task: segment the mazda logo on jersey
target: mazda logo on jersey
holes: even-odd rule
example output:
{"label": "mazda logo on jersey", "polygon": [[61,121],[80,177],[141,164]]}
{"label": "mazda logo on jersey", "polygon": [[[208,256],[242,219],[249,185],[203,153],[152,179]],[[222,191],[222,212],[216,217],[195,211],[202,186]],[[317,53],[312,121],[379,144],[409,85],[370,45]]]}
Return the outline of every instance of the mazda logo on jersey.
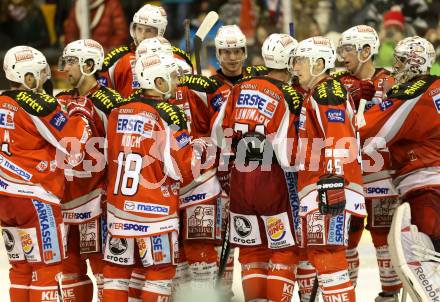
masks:
{"label": "mazda logo on jersey", "polygon": [[238,235],[244,238],[250,235],[252,231],[252,226],[250,222],[246,217],[240,216],[235,216],[234,219],[234,227]]}
{"label": "mazda logo on jersey", "polygon": [[11,252],[12,251],[15,244],[15,241],[13,236],[10,231],[6,229],[2,229],[2,233],[5,245],[7,252]]}
{"label": "mazda logo on jersey", "polygon": [[110,252],[114,255],[121,255],[126,251],[128,247],[127,240],[123,238],[111,238],[109,242],[109,248]]}

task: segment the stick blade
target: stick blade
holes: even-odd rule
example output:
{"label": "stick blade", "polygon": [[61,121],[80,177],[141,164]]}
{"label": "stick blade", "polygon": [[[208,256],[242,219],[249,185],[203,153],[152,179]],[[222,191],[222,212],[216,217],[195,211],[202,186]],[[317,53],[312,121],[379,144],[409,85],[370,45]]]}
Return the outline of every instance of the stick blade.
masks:
{"label": "stick blade", "polygon": [[204,40],[206,36],[217,21],[219,18],[218,14],[216,12],[212,11],[210,11],[206,16],[197,31],[195,35],[201,38],[202,42]]}

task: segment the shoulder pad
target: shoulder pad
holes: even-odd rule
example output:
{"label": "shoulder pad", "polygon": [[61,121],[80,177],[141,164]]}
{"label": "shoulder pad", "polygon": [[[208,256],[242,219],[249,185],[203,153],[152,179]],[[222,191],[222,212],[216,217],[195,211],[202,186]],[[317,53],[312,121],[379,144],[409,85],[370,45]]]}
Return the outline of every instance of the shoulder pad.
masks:
{"label": "shoulder pad", "polygon": [[184,111],[177,106],[169,103],[165,101],[160,101],[160,102],[149,99],[137,94],[138,95],[133,95],[133,99],[129,100],[134,102],[139,101],[148,105],[156,109],[162,119],[169,125],[175,125],[179,127],[179,129],[187,129],[187,120]]}
{"label": "shoulder pad", "polygon": [[388,98],[394,98],[402,100],[407,100],[412,99],[421,95],[426,92],[429,86],[435,81],[440,78],[436,76],[428,75],[428,76],[410,81],[406,83],[394,85],[388,93]]}
{"label": "shoulder pad", "polygon": [[331,73],[331,77],[338,80],[339,79],[344,76],[347,76],[352,74],[347,70],[341,70],[339,71],[338,71]]}
{"label": "shoulder pad", "polygon": [[112,50],[106,55],[104,59],[103,64],[101,71],[106,71],[118,60],[123,56],[131,51],[129,47],[130,46],[123,45]]}
{"label": "shoulder pad", "polygon": [[110,114],[111,110],[118,104],[124,103],[124,98],[118,93],[115,90],[102,86],[99,89],[92,93],[89,97],[92,101],[95,106],[106,114]]}
{"label": "shoulder pad", "polygon": [[319,105],[339,105],[344,103],[347,99],[347,92],[343,84],[338,81],[334,79],[329,79],[323,82],[316,86],[313,93],[313,97]]}
{"label": "shoulder pad", "polygon": [[246,67],[244,74],[244,76],[262,76],[267,74],[268,73],[268,69],[266,66],[260,65],[253,65],[255,66],[250,66]]}
{"label": "shoulder pad", "polygon": [[58,105],[56,98],[47,94],[43,93],[37,93],[29,91],[19,90],[9,91],[3,92],[3,95],[9,96],[13,99],[28,113],[35,116],[43,117],[48,115],[56,109]]}
{"label": "shoulder pad", "polygon": [[176,55],[185,60],[186,63],[193,68],[194,68],[189,54],[185,51],[177,47],[173,46],[172,47],[172,51],[174,55]]}
{"label": "shoulder pad", "polygon": [[300,114],[303,101],[303,95],[296,90],[296,89],[291,86],[287,84],[285,84],[281,86],[281,90],[283,91],[285,99],[288,105],[289,109],[289,111],[293,114],[298,115]]}
{"label": "shoulder pad", "polygon": [[245,76],[244,76],[240,79],[238,80],[236,84],[239,84],[247,81],[253,79],[258,78],[258,76],[255,76],[247,75]]}
{"label": "shoulder pad", "polygon": [[64,96],[71,96],[75,94],[75,89],[67,89],[69,90],[64,90],[58,93],[55,97],[58,98]]}
{"label": "shoulder pad", "polygon": [[213,93],[219,86],[217,81],[207,77],[199,75],[184,75],[184,76],[180,78],[180,82],[179,86],[186,86],[191,89],[193,90],[210,93]]}

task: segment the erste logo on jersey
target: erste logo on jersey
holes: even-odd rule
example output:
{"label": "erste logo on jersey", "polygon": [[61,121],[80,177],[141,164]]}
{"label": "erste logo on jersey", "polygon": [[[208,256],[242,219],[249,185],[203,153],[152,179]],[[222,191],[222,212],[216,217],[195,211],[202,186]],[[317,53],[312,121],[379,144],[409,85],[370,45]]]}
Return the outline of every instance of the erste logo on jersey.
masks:
{"label": "erste logo on jersey", "polygon": [[0,128],[9,129],[15,129],[14,118],[14,112],[4,109],[0,109]]}
{"label": "erste logo on jersey", "polygon": [[150,138],[152,137],[154,125],[155,121],[149,117],[145,116],[137,115],[131,115],[119,114],[118,119],[116,133],[133,134],[137,134],[146,137]]}
{"label": "erste logo on jersey", "polygon": [[242,90],[239,96],[236,104],[236,108],[242,108],[257,109],[260,113],[268,118],[272,118],[276,109],[278,105],[278,101],[270,97],[265,94],[258,91],[252,90]]}

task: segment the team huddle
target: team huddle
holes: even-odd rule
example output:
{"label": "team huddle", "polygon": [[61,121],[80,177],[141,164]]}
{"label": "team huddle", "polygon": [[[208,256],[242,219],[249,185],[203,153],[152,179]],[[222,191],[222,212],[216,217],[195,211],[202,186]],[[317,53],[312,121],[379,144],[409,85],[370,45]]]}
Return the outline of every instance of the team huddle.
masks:
{"label": "team huddle", "polygon": [[[98,291],[97,301],[178,301],[194,293],[193,301],[229,301],[233,298],[232,283],[234,252],[238,249],[245,301],[318,301],[320,295],[325,302],[354,301],[359,264],[358,245],[366,222],[375,246],[381,287],[375,302],[396,302],[403,286],[414,301],[440,301],[440,78],[428,74],[436,56],[432,44],[417,36],[402,39],[395,47],[393,73],[374,65],[380,42],[374,29],[363,24],[344,31],[336,48],[328,38],[320,36],[298,41],[286,34],[272,34],[264,41],[261,52],[265,66],[243,66],[247,56],[246,38],[237,25],[220,26],[215,38],[216,56],[221,68],[211,77],[194,74],[190,55],[162,38],[168,22],[163,8],[146,4],[134,16],[129,30],[134,42],[105,54],[101,44],[89,38],[68,43],[58,63],[72,88],[54,95],[46,88],[51,73],[44,54],[28,46],[14,46],[5,55],[3,67],[11,88],[0,95],[0,222],[10,265],[10,301],[19,302],[92,301],[94,281]],[[337,59],[346,69],[332,74]],[[86,259],[96,280],[89,279]],[[293,290],[297,283],[300,297]]]}

